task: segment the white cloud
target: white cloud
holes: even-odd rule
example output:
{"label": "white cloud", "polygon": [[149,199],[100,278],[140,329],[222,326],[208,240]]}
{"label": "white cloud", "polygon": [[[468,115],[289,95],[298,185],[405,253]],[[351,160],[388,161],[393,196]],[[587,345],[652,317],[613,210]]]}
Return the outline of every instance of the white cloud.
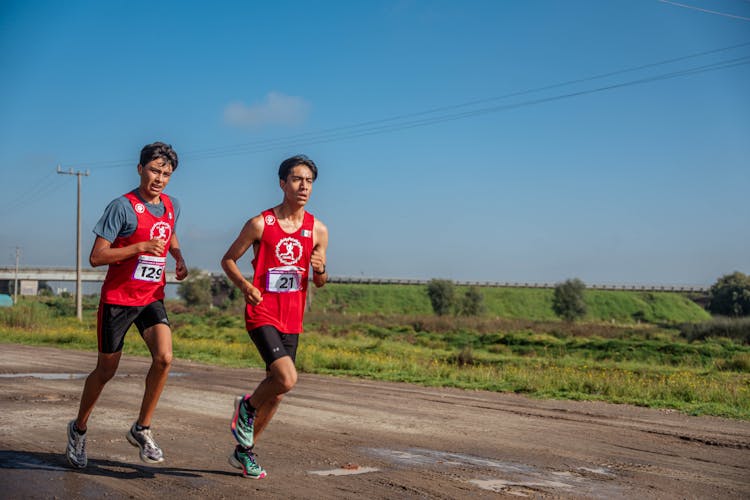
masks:
{"label": "white cloud", "polygon": [[227,105],[224,111],[224,122],[230,125],[241,127],[257,127],[265,125],[297,125],[304,122],[309,114],[310,104],[301,97],[289,96],[273,91],[268,93],[263,101],[249,106],[241,102],[233,102]]}

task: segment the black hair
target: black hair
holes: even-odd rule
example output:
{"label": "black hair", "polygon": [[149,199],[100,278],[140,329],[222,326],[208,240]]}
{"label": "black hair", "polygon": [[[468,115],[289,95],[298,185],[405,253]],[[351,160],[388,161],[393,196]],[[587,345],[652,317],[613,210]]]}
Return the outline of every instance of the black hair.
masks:
{"label": "black hair", "polygon": [[162,159],[171,165],[173,171],[176,170],[179,162],[177,154],[174,150],[171,145],[161,142],[154,142],[143,147],[140,156],[140,165],[144,166],[148,163],[156,159]]}
{"label": "black hair", "polygon": [[305,155],[297,155],[286,159],[281,163],[278,171],[279,179],[285,181],[293,168],[299,165],[305,165],[310,169],[313,175],[313,181],[317,180],[318,171],[317,167],[311,159]]}

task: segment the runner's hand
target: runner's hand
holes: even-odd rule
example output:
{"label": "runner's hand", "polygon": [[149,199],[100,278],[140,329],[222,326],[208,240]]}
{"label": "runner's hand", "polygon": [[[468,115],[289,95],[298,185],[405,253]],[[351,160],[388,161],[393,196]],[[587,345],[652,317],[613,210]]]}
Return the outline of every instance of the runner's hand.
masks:
{"label": "runner's hand", "polygon": [[313,270],[319,274],[321,274],[321,271],[324,271],[326,267],[326,262],[325,253],[320,247],[316,246],[313,250],[310,261]]}
{"label": "runner's hand", "polygon": [[188,270],[186,265],[184,259],[180,259],[176,261],[176,279],[180,281],[184,279],[188,276]]}
{"label": "runner's hand", "polygon": [[246,303],[254,306],[260,304],[262,300],[262,295],[259,289],[248,283],[246,287],[243,288],[243,293]]}
{"label": "runner's hand", "polygon": [[141,243],[142,247],[141,248],[141,253],[150,253],[154,255],[161,256],[164,254],[166,242],[161,239],[155,238],[149,241]]}

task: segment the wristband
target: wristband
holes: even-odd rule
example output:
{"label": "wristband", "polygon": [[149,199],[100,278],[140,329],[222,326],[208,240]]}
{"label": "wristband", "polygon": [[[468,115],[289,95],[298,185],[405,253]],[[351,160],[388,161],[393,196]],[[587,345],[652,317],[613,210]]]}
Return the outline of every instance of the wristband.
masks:
{"label": "wristband", "polygon": [[326,266],[324,265],[323,271],[319,272],[314,269],[313,268],[313,273],[317,275],[322,275],[326,273]]}

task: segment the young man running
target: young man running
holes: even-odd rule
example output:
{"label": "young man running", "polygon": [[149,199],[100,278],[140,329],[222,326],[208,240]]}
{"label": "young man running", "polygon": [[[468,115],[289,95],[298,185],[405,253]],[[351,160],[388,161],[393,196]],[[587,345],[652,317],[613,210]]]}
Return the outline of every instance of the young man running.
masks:
{"label": "young man running", "polygon": [[66,456],[71,465],[81,469],[87,465],[86,442],[87,421],[105,385],[116,373],[121,356],[125,335],[131,325],[135,324],[151,352],[152,363],[146,378],[146,386],[138,418],[125,435],[129,442],[140,449],[140,458],[146,463],[158,463],[164,460],[162,451],[153,438],[150,427],[153,414],[167,379],[172,359],[171,331],[163,301],[167,252],[176,260],[176,276],[178,280],[184,279],[188,273],[174,229],[180,210],[177,200],[162,193],[178,164],[178,157],[170,145],[155,141],[142,149],[137,169],[141,182],[138,188],[112,201],[107,207],[94,229],[96,237],[89,259],[91,266],[110,265],[102,287],[97,319],[98,353],[97,365],[85,381],[77,418],[69,422],[67,431],[68,437]]}
{"label": "young man running", "polygon": [[[242,470],[245,477],[260,479],[266,477],[266,471],[256,462],[253,447],[280,405],[283,395],[295,386],[297,379],[295,360],[299,335],[303,329],[303,320],[310,267],[314,284],[319,288],[327,282],[326,255],[328,232],[325,225],[304,209],[309,199],[318,171],[315,163],[304,155],[285,159],[278,168],[279,184],[284,196],[281,204],[265,211],[249,220],[222,259],[222,267],[229,278],[243,293],[246,303],[246,328],[266,364],[266,377],[252,393],[237,398],[231,428],[238,444],[229,459],[231,465]],[[254,254],[252,283],[245,279],[236,263],[252,245]]]}

